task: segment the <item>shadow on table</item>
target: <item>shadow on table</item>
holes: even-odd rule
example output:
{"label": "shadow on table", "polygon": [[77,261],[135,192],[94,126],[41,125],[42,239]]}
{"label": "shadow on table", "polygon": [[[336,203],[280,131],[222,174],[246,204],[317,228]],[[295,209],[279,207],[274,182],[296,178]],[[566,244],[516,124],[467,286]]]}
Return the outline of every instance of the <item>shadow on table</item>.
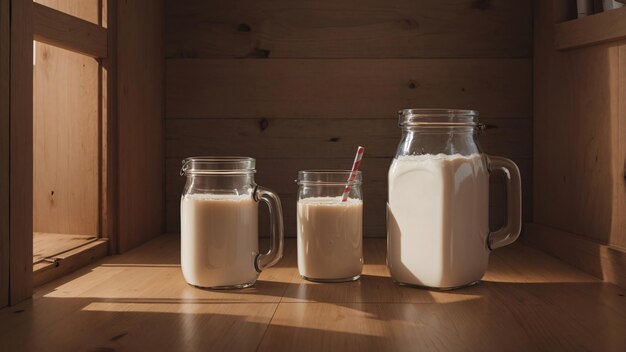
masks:
{"label": "shadow on table", "polygon": [[[580,274],[564,276],[581,282],[531,282],[521,272],[518,278],[527,282],[509,282],[490,279],[475,286],[448,292],[438,292],[398,286],[392,282],[384,268],[384,251],[374,248],[366,251],[367,271],[358,282],[321,284],[304,281],[298,276],[294,250],[289,248],[280,264],[263,274],[254,287],[235,291],[200,290],[185,284],[179,269],[180,256],[171,247],[176,239],[165,238],[139,250],[112,257],[71,274],[38,290],[36,299],[0,311],[0,351],[46,350],[55,351],[131,351],[262,350],[333,351],[434,350],[622,350],[626,343],[626,305],[625,290]],[[71,294],[63,293],[65,284],[81,285],[80,279],[89,284],[89,273],[97,270],[114,270],[116,274],[99,285],[100,289]],[[513,269],[502,261],[490,277],[507,277]],[[147,268],[155,268],[169,279],[163,279],[159,274],[148,280],[142,277]],[[152,298],[146,296],[145,281],[156,288]],[[526,266],[535,273],[545,260]],[[106,286],[116,284],[125,279],[123,291]]]}
{"label": "shadow on table", "polygon": [[29,301],[0,312],[0,351],[91,351],[95,352],[128,351],[255,351],[265,335],[271,335],[269,349],[274,342],[281,346],[281,350],[291,350],[304,341],[311,341],[322,337],[326,342],[342,341],[362,350],[376,346],[378,350],[384,350],[385,337],[324,328],[297,326],[273,325],[270,332],[268,325],[276,309],[277,303],[236,303],[192,302],[185,300],[62,298],[52,298],[42,297],[35,302]]}
{"label": "shadow on table", "polygon": [[[72,350],[79,351],[192,351],[209,350],[214,351],[282,350],[321,351],[325,350],[362,351],[443,349],[448,350],[578,350],[618,350],[626,345],[626,300],[623,289],[599,282],[587,283],[522,283],[485,282],[477,286],[454,292],[451,299],[416,303],[394,302],[365,302],[261,303],[230,303],[199,299],[159,298],[143,298],[43,297],[0,311],[0,351]],[[366,278],[376,284],[378,278]],[[405,288],[417,292],[430,292]]]}

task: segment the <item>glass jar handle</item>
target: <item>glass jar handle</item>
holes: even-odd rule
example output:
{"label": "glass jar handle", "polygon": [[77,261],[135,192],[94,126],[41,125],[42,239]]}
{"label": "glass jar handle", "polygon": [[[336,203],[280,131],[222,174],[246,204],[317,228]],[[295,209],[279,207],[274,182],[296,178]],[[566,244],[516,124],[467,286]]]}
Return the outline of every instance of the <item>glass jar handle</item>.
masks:
{"label": "glass jar handle", "polygon": [[506,224],[495,232],[490,232],[487,241],[488,248],[492,250],[498,248],[511,244],[518,238],[521,231],[522,220],[521,217],[521,181],[519,169],[515,163],[511,160],[506,158],[494,156],[487,156],[488,167],[490,172],[497,171],[503,171],[506,181],[507,205],[507,213]]}
{"label": "glass jar handle", "polygon": [[263,254],[262,253],[258,254],[255,260],[255,267],[258,272],[274,265],[282,258],[284,242],[284,232],[282,208],[280,200],[276,193],[266,188],[259,186],[257,186],[254,192],[254,201],[262,201],[267,204],[269,210],[271,231],[270,238],[270,248],[268,252]]}

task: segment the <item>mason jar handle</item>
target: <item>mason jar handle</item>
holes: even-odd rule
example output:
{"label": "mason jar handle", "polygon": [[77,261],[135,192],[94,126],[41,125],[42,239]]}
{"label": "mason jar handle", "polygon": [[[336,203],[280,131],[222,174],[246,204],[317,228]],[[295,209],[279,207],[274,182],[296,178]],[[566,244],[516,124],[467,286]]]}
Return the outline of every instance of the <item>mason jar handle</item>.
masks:
{"label": "mason jar handle", "polygon": [[491,250],[511,244],[518,238],[521,231],[522,221],[522,216],[521,183],[521,179],[519,170],[516,164],[511,160],[506,158],[494,156],[487,156],[487,162],[490,173],[497,171],[502,171],[505,176],[506,182],[507,204],[507,213],[506,222],[504,226],[494,232],[490,232],[487,241],[487,245]]}
{"label": "mason jar handle", "polygon": [[254,201],[262,201],[268,206],[270,218],[270,226],[271,230],[270,239],[270,248],[268,252],[258,254],[255,260],[255,269],[259,272],[274,265],[282,258],[284,243],[284,230],[282,208],[280,200],[276,193],[266,188],[257,185],[254,192]]}

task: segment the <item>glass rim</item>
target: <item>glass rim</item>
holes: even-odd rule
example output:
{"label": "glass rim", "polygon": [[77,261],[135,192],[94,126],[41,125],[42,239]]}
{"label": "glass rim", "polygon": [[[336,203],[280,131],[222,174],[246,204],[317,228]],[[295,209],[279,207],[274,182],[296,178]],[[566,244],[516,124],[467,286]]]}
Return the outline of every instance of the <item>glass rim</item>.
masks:
{"label": "glass rim", "polygon": [[241,174],[246,174],[255,173],[255,159],[250,157],[236,156],[195,156],[183,159],[180,175],[218,175]]}
{"label": "glass rim", "polygon": [[[353,186],[362,184],[362,171],[357,170],[354,180],[347,182],[352,172],[351,170],[315,169],[303,170],[298,171],[298,178],[294,181],[299,185],[315,185],[338,186]],[[308,179],[305,177],[310,175],[319,177],[316,179]],[[326,180],[323,176],[329,176]]]}
{"label": "glass rim", "polygon": [[465,109],[430,108],[411,108],[398,110],[398,123],[400,127],[408,126],[409,127],[415,126],[426,127],[479,127],[478,118],[479,114],[477,110]]}

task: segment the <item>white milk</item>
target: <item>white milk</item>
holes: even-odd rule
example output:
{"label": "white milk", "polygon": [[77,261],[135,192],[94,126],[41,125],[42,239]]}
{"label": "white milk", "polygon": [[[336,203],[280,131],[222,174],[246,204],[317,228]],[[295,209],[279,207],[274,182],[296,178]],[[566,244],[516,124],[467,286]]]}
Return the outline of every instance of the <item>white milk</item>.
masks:
{"label": "white milk", "polygon": [[393,279],[402,283],[441,288],[447,288],[461,286],[481,279],[486,270],[489,252],[486,244],[488,233],[488,197],[489,177],[485,161],[478,153],[468,156],[439,154],[432,155],[402,156],[394,160],[389,171],[389,195],[387,227],[388,237],[388,249],[387,262]]}
{"label": "white milk", "polygon": [[313,197],[299,200],[297,207],[298,216],[297,225],[298,268],[301,275],[309,279],[335,280],[352,278],[361,274],[363,262],[362,247],[362,200],[349,198],[347,202],[341,202],[341,197]]}
{"label": "white milk", "polygon": [[258,253],[258,204],[248,195],[214,195],[196,194],[183,197],[181,203],[181,264],[184,277],[189,284],[202,287],[230,286],[254,283],[258,274],[254,265],[255,258]]}

